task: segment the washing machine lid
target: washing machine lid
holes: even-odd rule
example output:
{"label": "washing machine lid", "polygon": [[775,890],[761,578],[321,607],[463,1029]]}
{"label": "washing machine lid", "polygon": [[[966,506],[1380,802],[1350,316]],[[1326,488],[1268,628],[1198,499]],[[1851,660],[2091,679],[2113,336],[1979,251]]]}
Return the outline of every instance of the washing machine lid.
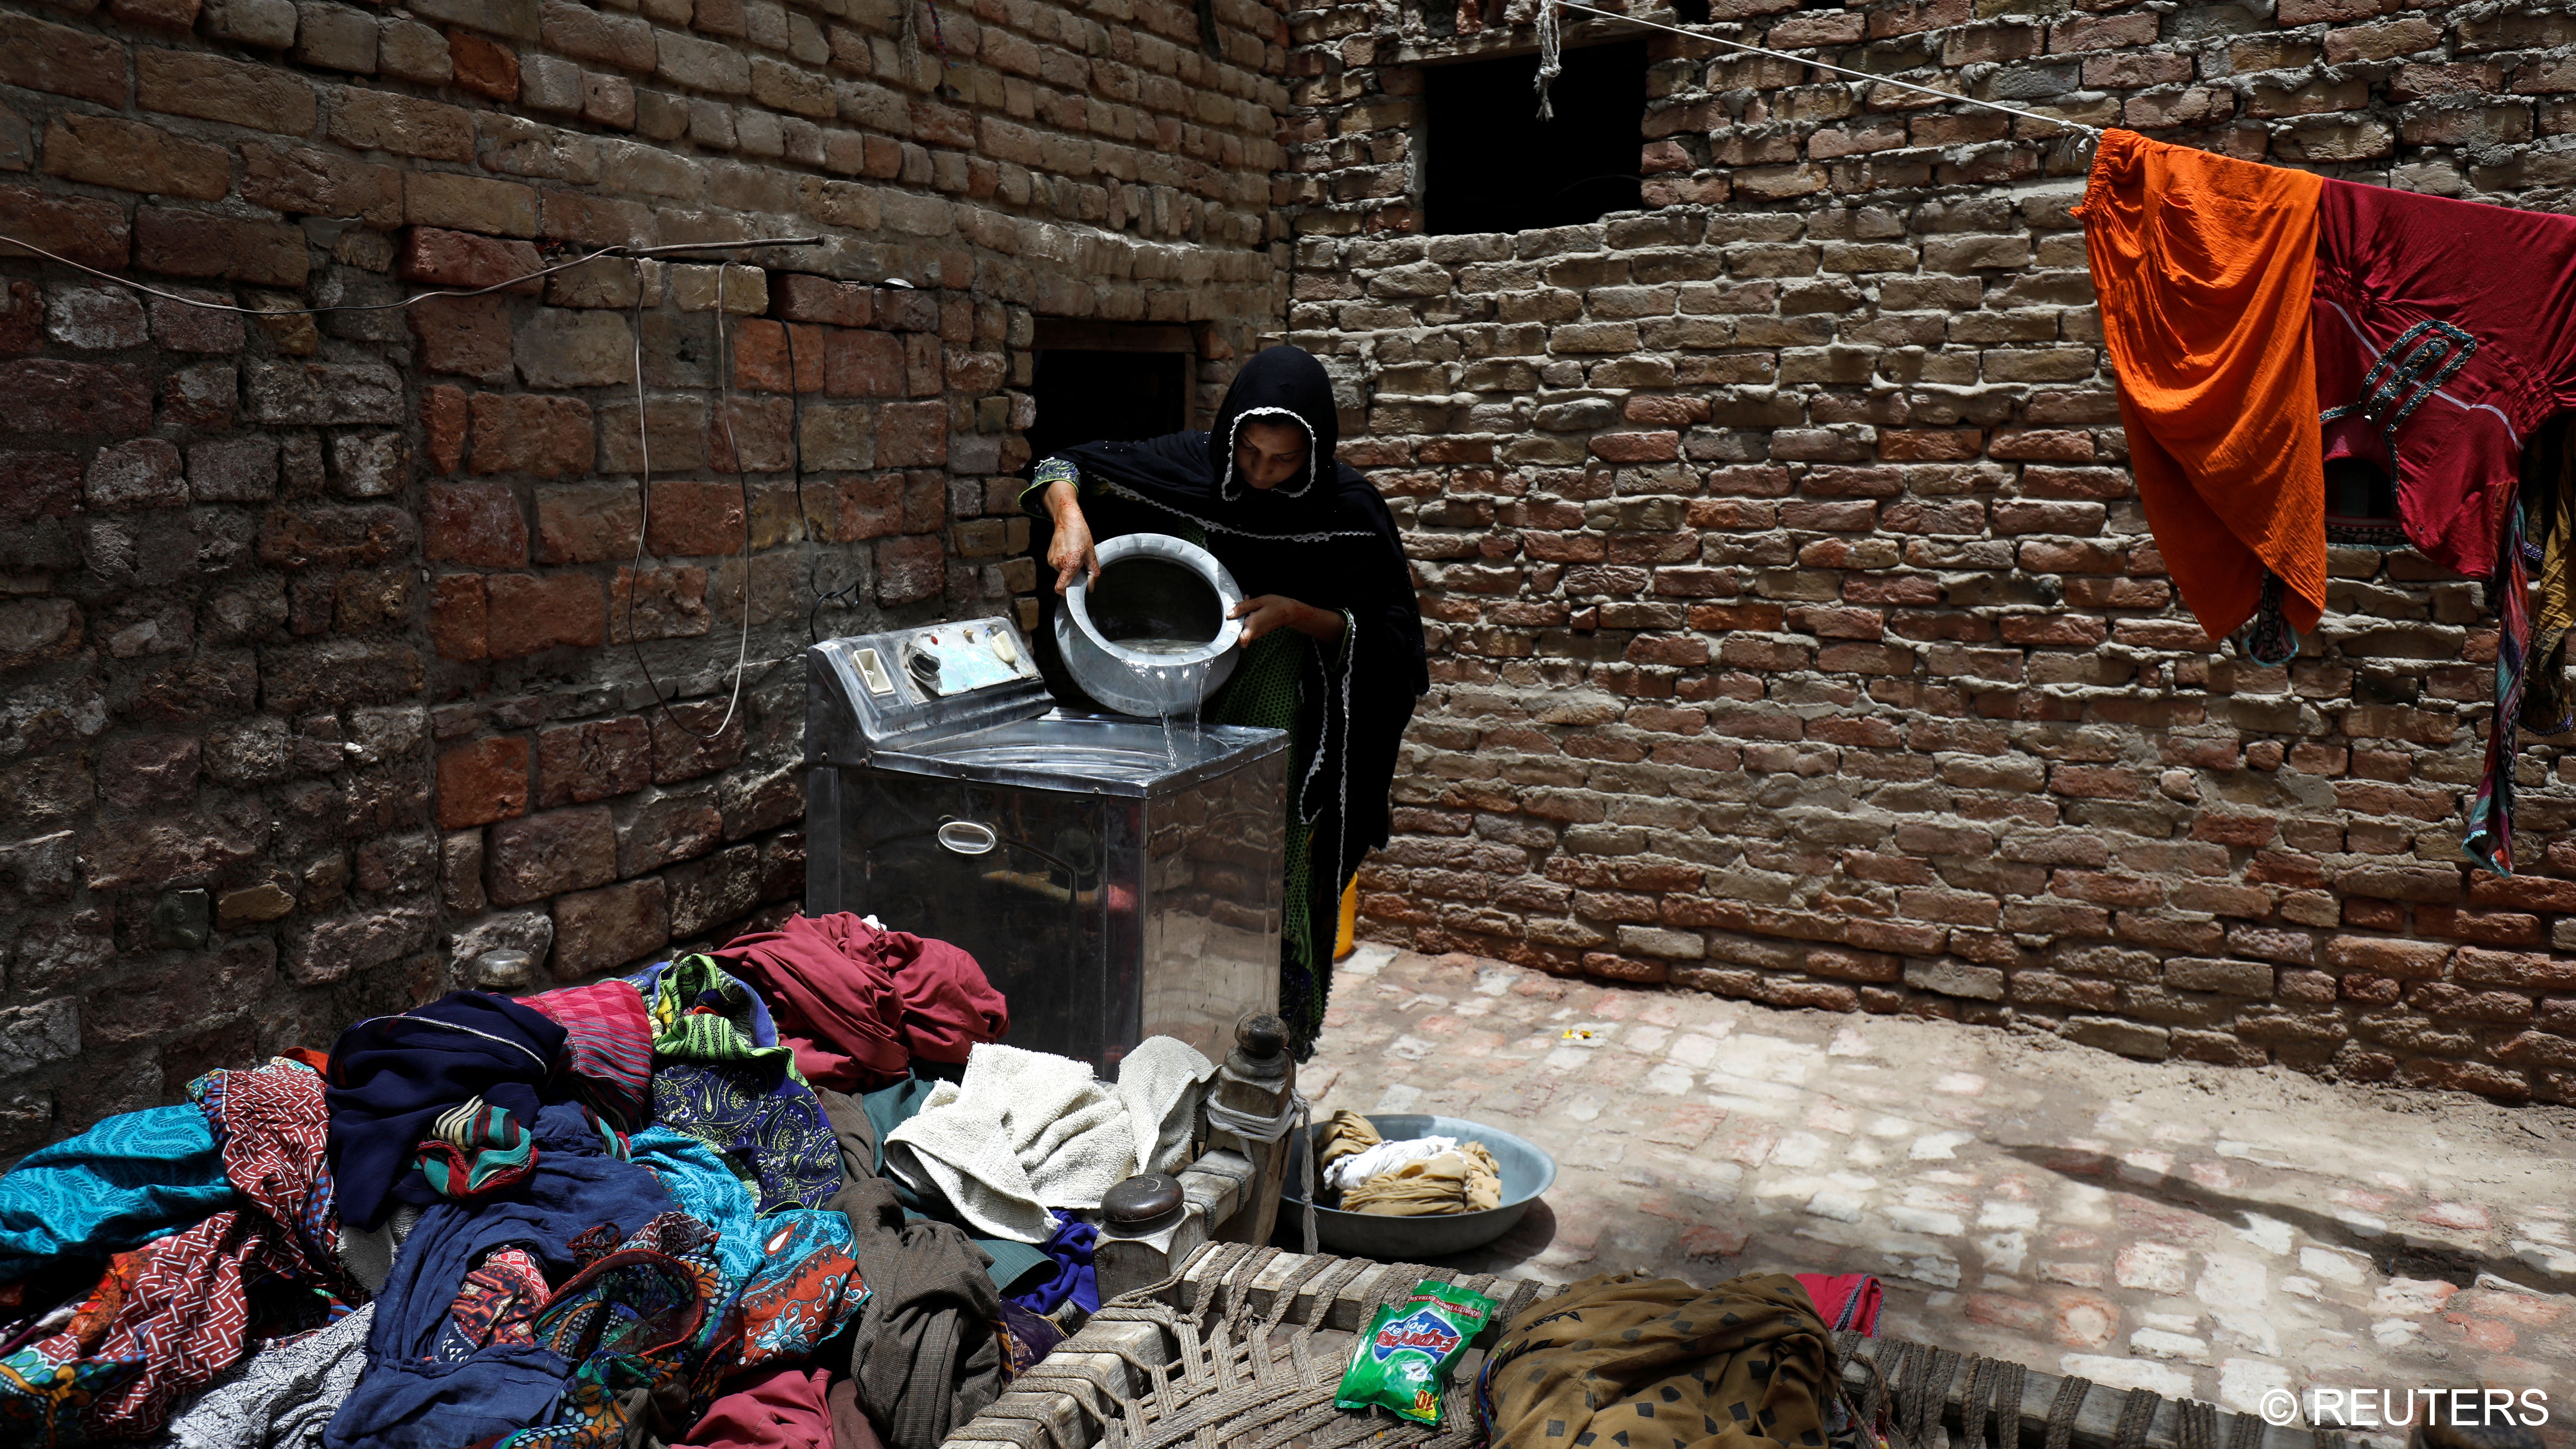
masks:
{"label": "washing machine lid", "polygon": [[1012,787],[1153,798],[1180,791],[1289,748],[1286,731],[1252,727],[1161,723],[1132,717],[1056,710],[1040,717],[910,740],[877,751],[868,762],[870,768]]}
{"label": "washing machine lid", "polygon": [[1044,714],[1053,703],[1024,639],[1009,619],[991,617],[826,640],[807,650],[808,715],[806,745],[808,761],[860,761],[897,742],[971,731]]}

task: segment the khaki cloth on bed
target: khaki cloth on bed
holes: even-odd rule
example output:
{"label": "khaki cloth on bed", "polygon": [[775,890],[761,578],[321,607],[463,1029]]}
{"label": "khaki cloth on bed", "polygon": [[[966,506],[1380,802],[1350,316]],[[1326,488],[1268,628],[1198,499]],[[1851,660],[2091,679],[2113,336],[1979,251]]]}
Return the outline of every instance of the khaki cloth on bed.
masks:
{"label": "khaki cloth on bed", "polygon": [[1518,1449],[1570,1449],[1579,1443],[1662,1449],[1824,1449],[1833,1370],[1829,1333],[1796,1278],[1783,1274],[1746,1275],[1703,1290],[1677,1280],[1598,1275],[1531,1306],[1507,1324],[1489,1356],[1480,1397],[1490,1406],[1489,1442]]}

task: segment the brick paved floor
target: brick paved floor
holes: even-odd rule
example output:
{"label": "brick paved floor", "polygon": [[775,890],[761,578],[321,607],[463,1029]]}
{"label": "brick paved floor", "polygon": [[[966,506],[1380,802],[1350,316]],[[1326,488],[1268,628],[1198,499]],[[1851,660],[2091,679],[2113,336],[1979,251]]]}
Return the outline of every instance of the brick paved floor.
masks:
{"label": "brick paved floor", "polygon": [[1486,1120],[1539,1144],[1560,1160],[1557,1186],[1510,1237],[1454,1266],[1563,1281],[1632,1267],[1707,1283],[1741,1271],[1873,1271],[1889,1290],[1882,1331],[2243,1409],[2269,1388],[2501,1386],[2550,1389],[2561,1426],[2576,1417],[2576,1113],[2325,1085],[2292,1073],[2136,1062],[2091,1049],[1950,1023],[1775,1009],[1702,995],[1603,987],[1464,956],[1429,958],[1365,945],[1340,971],[1321,1049],[1300,1080],[1318,1110],[1425,1111]]}

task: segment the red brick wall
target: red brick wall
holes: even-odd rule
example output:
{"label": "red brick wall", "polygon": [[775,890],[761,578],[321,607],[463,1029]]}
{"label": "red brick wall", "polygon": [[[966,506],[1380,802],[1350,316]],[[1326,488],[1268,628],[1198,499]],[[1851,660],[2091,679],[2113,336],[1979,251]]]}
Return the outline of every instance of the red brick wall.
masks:
{"label": "red brick wall", "polygon": [[[2414,554],[2335,549],[2327,625],[2285,669],[2252,666],[2181,612],[2136,502],[2077,223],[2081,161],[2043,126],[1658,36],[1639,151],[1648,211],[1551,231],[1424,238],[1416,151],[1425,65],[1533,44],[1498,8],[1384,3],[1299,12],[1283,197],[1299,234],[1290,331],[1342,377],[1354,454],[1395,498],[1433,623],[1435,686],[1408,743],[1394,843],[1363,876],[1369,932],[1431,951],[1462,949],[1613,980],[1671,982],[1793,1006],[1939,1015],[2061,1034],[2121,1051],[2576,1102],[2576,764],[2559,738],[2526,742],[2518,877],[2499,880],[2462,864],[2460,799],[2480,770],[2496,636],[2482,583],[2439,575]],[[2393,0],[2149,6],[1717,0],[1715,16],[1738,39],[2243,156],[2505,205],[2567,210],[2576,172],[2576,20],[2563,7],[2445,8]]]}
{"label": "red brick wall", "polygon": [[[245,318],[149,299],[22,255],[0,259],[0,1161],[109,1113],[168,1099],[196,1070],[329,1040],[343,1022],[448,990],[461,960],[499,943],[535,947],[556,979],[582,979],[785,906],[801,891],[801,652],[820,591],[826,632],[998,610],[1028,578],[1014,496],[1037,315],[1197,323],[1211,382],[1283,305],[1268,204],[1287,33],[1276,11],[1220,0],[1220,55],[1203,54],[1191,5],[1149,2],[1101,14],[995,0],[914,12],[883,0],[416,1],[410,12],[279,0],[0,1],[0,230],[118,275],[256,309],[385,302],[432,286],[472,290],[605,246],[822,234],[821,245],[737,254],[719,359],[714,262],[599,260],[500,292],[397,309]],[[653,483],[644,527],[634,381],[639,305]],[[751,626],[740,706],[725,720],[746,615]]]}

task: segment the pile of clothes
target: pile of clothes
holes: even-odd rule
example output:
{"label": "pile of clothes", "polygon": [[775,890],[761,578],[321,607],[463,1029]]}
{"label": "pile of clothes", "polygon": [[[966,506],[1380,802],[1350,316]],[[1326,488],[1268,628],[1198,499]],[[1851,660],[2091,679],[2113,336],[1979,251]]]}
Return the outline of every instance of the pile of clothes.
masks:
{"label": "pile of clothes", "polygon": [[846,915],[803,919],[619,978],[518,999],[472,991],[348,1027],[333,1045],[197,1078],[185,1104],[121,1115],[25,1158],[0,1182],[0,1442],[43,1446],[128,1441],[235,1449],[579,1449],[615,1445],[926,1449],[1058,1343],[1068,1312],[1096,1308],[1090,1228],[1071,1215],[1123,1177],[1186,1153],[1198,1090],[1215,1068],[1180,1042],[1147,1042],[1108,1087],[1083,1064],[994,1045],[1009,1027],[1007,1004],[966,952]]}
{"label": "pile of clothes", "polygon": [[1344,1109],[1333,1114],[1316,1138],[1317,1163],[1330,1204],[1342,1211],[1389,1216],[1450,1215],[1491,1209],[1501,1206],[1500,1168],[1484,1144],[1440,1135],[1387,1141],[1363,1115]]}

